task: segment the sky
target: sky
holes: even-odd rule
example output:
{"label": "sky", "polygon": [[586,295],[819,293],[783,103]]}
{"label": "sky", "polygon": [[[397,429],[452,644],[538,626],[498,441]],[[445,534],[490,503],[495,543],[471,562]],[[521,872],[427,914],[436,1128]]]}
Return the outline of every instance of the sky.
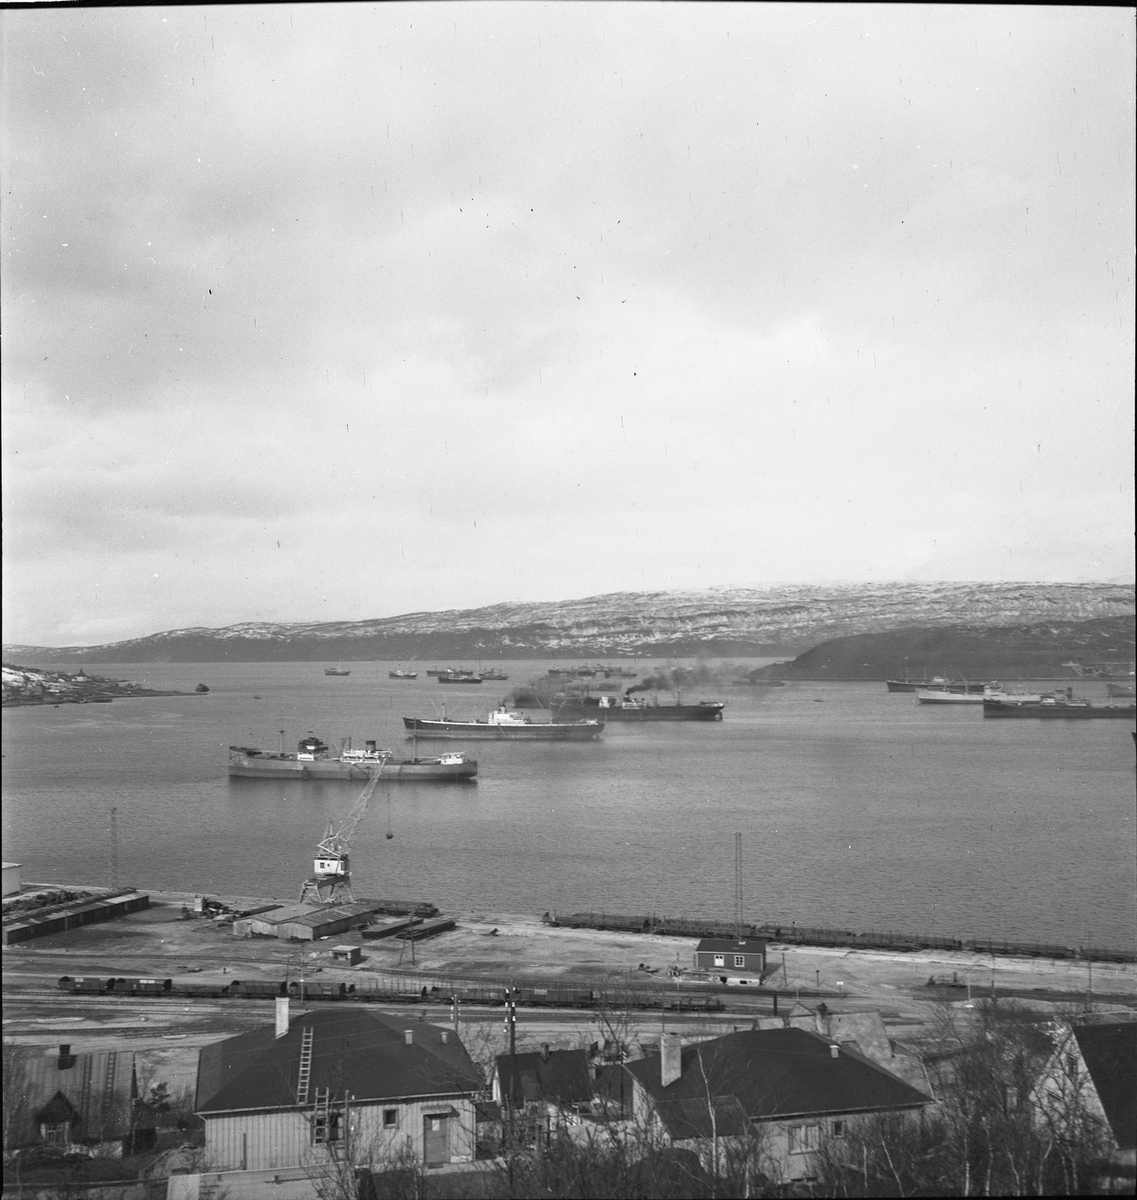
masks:
{"label": "sky", "polygon": [[4,642],[90,646],[192,625],[348,620],[629,591],[836,581],[1125,580],[1133,578],[1134,224],[1134,23],[1131,9],[1048,6],[468,2],[112,8],[2,11],[2,234]]}

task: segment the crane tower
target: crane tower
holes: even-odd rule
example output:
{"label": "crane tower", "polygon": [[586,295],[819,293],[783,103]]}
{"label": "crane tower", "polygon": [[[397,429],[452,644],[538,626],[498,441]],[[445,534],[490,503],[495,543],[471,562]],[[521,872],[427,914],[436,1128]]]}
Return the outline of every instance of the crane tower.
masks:
{"label": "crane tower", "polygon": [[350,851],[356,830],[366,813],[372,796],[380,780],[384,764],[380,764],[372,770],[367,785],[338,829],[330,822],[324,837],[317,846],[313,864],[313,876],[305,881],[300,892],[300,902],[333,903],[354,901],[351,885]]}

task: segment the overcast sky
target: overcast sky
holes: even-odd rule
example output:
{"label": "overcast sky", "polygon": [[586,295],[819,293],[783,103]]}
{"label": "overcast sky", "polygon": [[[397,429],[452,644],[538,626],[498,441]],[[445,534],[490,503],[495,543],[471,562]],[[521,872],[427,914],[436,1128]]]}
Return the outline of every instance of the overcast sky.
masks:
{"label": "overcast sky", "polygon": [[350,619],[631,590],[842,580],[1080,580],[1130,578],[1133,572],[1134,20],[1128,8],[519,2],[3,11],[4,641],[91,645],[191,625]]}

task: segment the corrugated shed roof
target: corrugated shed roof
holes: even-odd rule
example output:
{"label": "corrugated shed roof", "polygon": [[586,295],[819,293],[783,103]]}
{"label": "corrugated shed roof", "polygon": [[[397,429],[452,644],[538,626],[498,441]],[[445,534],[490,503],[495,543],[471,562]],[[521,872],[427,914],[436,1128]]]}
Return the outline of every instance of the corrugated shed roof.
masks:
{"label": "corrugated shed roof", "polygon": [[547,1060],[540,1051],[497,1056],[496,1064],[503,1096],[512,1096],[514,1105],[530,1101],[546,1101],[559,1104],[579,1103],[591,1100],[593,1091],[587,1053],[582,1049],[550,1050]]}
{"label": "corrugated shed roof", "polygon": [[627,1064],[627,1068],[648,1090],[657,1101],[689,1099],[705,1103],[708,1092],[716,1096],[735,1096],[750,1119],[767,1119],[802,1115],[900,1109],[926,1104],[932,1099],[849,1046],[840,1046],[834,1057],[829,1040],[804,1029],[780,1029],[741,1031],[681,1049],[682,1075],[666,1087],[661,1085],[661,1055]]}
{"label": "corrugated shed roof", "polygon": [[[454,1032],[423,1022],[355,1008],[295,1015],[286,1034],[276,1038],[274,1024],[206,1046],[200,1051],[195,1109],[202,1114],[296,1106],[303,1029],[313,1030],[308,1100],[310,1104],[318,1089],[328,1088],[333,1095],[351,1094],[357,1101],[471,1093],[480,1085],[477,1070]],[[407,1046],[404,1033],[410,1029],[413,1043]]]}
{"label": "corrugated shed roof", "polygon": [[1133,1149],[1137,1144],[1137,1022],[1129,1021],[1096,1024],[1074,1025],[1073,1032],[1119,1149]]}

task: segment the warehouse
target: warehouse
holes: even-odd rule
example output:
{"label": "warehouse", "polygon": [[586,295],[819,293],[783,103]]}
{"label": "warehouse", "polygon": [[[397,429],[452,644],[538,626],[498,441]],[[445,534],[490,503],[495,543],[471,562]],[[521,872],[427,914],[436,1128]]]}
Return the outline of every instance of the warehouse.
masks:
{"label": "warehouse", "polygon": [[5,945],[63,932],[80,926],[103,922],[149,907],[150,897],[145,893],[129,891],[123,894],[116,894],[94,901],[87,899],[51,906],[48,910],[30,913],[21,913],[19,919],[4,922],[2,940]]}
{"label": "warehouse", "polygon": [[334,905],[293,904],[253,914],[236,920],[233,925],[233,932],[236,937],[263,936],[285,939],[314,940],[338,935],[369,923],[377,908],[374,902],[363,901]]}

